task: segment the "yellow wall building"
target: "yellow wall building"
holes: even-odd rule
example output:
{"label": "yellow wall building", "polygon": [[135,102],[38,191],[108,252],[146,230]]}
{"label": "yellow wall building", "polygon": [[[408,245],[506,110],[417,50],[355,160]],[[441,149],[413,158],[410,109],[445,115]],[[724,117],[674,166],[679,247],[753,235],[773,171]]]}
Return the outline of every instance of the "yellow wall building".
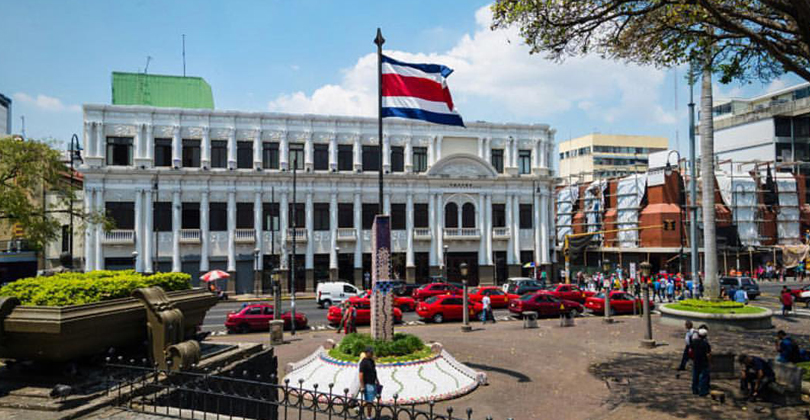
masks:
{"label": "yellow wall building", "polygon": [[559,176],[563,178],[570,178],[572,182],[581,181],[590,181],[594,179],[646,171],[648,163],[648,154],[668,149],[668,139],[664,137],[633,135],[602,134],[594,133],[559,143]]}

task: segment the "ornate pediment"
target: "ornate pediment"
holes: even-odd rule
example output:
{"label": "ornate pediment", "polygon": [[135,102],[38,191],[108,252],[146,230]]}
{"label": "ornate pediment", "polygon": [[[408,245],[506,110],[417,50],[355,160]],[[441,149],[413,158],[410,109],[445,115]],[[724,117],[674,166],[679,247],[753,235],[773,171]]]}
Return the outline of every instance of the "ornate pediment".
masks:
{"label": "ornate pediment", "polygon": [[476,156],[468,154],[455,154],[443,158],[428,170],[428,176],[435,177],[466,178],[496,178],[498,174],[490,164],[482,159]]}

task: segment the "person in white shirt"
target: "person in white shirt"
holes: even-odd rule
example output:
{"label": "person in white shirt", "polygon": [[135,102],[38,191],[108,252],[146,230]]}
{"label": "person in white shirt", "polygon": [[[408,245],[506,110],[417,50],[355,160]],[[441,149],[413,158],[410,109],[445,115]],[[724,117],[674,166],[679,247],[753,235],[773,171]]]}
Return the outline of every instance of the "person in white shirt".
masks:
{"label": "person in white shirt", "polygon": [[491,304],[491,300],[488,294],[483,296],[482,300],[483,310],[483,314],[482,325],[486,323],[489,317],[491,317],[493,323],[495,323],[494,315],[492,313]]}
{"label": "person in white shirt", "polygon": [[685,335],[685,346],[680,364],[678,370],[682,371],[686,370],[686,365],[689,359],[689,350],[691,343],[692,337],[696,332],[691,321],[687,320],[685,323],[685,327],[687,331]]}

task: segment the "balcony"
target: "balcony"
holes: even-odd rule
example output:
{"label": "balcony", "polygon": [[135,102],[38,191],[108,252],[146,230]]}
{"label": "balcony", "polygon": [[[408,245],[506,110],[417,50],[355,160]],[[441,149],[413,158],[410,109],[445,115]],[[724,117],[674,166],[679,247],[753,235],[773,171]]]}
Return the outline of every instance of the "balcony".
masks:
{"label": "balcony", "polygon": [[255,242],[255,229],[236,229],[234,233],[235,243],[251,243]]}
{"label": "balcony", "polygon": [[414,228],[413,231],[413,239],[416,240],[424,240],[429,241],[432,237],[430,228]]}
{"label": "balcony", "polygon": [[337,238],[336,236],[337,241],[341,241],[352,242],[357,240],[356,229],[352,228],[338,228],[337,231]]}
{"label": "balcony", "polygon": [[135,238],[134,230],[113,230],[105,232],[103,242],[104,244],[113,245],[123,245],[134,244]]}
{"label": "balcony", "polygon": [[307,233],[306,228],[288,228],[287,235],[287,241],[292,241],[294,236],[296,242],[305,242],[307,239]]}
{"label": "balcony", "polygon": [[180,244],[197,244],[201,243],[201,231],[198,229],[180,229]]}
{"label": "balcony", "polygon": [[510,228],[508,227],[494,227],[492,231],[492,236],[494,240],[508,240],[510,237]]}
{"label": "balcony", "polygon": [[448,240],[476,240],[480,239],[480,229],[476,228],[444,228],[444,238]]}

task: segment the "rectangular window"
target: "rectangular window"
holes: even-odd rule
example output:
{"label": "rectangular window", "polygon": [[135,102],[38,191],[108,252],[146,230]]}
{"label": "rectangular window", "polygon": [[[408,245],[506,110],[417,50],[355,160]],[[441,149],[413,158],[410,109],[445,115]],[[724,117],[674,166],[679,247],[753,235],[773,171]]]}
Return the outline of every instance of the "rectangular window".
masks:
{"label": "rectangular window", "polygon": [[330,218],[329,203],[313,203],[313,229],[317,231],[328,231],[330,228]]}
{"label": "rectangular window", "polygon": [[413,172],[418,173],[425,172],[427,169],[427,148],[423,147],[413,147]]}
{"label": "rectangular window", "polygon": [[134,229],[134,202],[106,202],[105,205],[106,214],[114,223],[114,229],[123,230],[130,230]]}
{"label": "rectangular window", "polygon": [[505,213],[506,215],[505,208],[505,204],[492,204],[492,227],[506,227]]}
{"label": "rectangular window", "polygon": [[252,168],[253,162],[253,141],[238,141],[237,144],[237,168],[246,169]]}
{"label": "rectangular window", "polygon": [[211,164],[212,168],[225,168],[227,165],[227,141],[221,140],[211,140]]}
{"label": "rectangular window", "polygon": [[71,235],[70,234],[70,225],[61,225],[61,235],[62,239],[61,248],[61,252],[69,252],[70,250]]}
{"label": "rectangular window", "polygon": [[254,222],[254,218],[253,203],[247,202],[236,203],[236,229],[252,229],[255,227]]}
{"label": "rectangular window", "polygon": [[520,229],[533,229],[533,223],[532,204],[519,204],[519,225]]}
{"label": "rectangular window", "polygon": [[391,149],[390,164],[390,168],[391,172],[404,172],[404,151],[403,147],[397,146],[392,146]]}
{"label": "rectangular window", "polygon": [[130,137],[107,137],[107,150],[106,161],[108,166],[132,166],[132,147],[133,139]]}
{"label": "rectangular window", "polygon": [[326,144],[314,144],[314,170],[329,170],[329,146]]}
{"label": "rectangular window", "polygon": [[380,159],[379,146],[362,146],[362,161],[363,171],[379,171],[381,162],[380,163]]}
{"label": "rectangular window", "polygon": [[518,162],[519,174],[531,174],[531,150],[519,150],[518,155]]}
{"label": "rectangular window", "polygon": [[219,202],[211,202],[209,205],[209,230],[214,232],[219,231],[227,231],[227,203]]}
{"label": "rectangular window", "polygon": [[289,146],[288,160],[289,168],[293,170],[293,166],[297,164],[296,169],[301,170],[304,168],[304,145],[299,143],[290,143]]}
{"label": "rectangular window", "polygon": [[289,219],[288,221],[290,228],[295,224],[296,227],[305,227],[305,207],[304,203],[296,203],[294,208],[292,203],[289,203],[288,211],[289,211],[288,215]]}
{"label": "rectangular window", "polygon": [[154,166],[159,167],[167,167],[172,166],[172,139],[162,138],[156,138],[154,141]]}
{"label": "rectangular window", "polygon": [[353,145],[338,145],[338,171],[353,171]]}
{"label": "rectangular window", "polygon": [[497,173],[503,173],[504,169],[504,160],[503,149],[491,149],[491,163]]}
{"label": "rectangular window", "polygon": [[190,168],[195,167],[200,167],[200,140],[194,140],[184,139],[182,142],[182,166]]}
{"label": "rectangular window", "polygon": [[200,204],[197,202],[182,202],[181,227],[183,229],[200,229]]}
{"label": "rectangular window", "polygon": [[406,205],[402,203],[391,203],[391,230],[406,230]]}
{"label": "rectangular window", "polygon": [[375,217],[378,213],[378,209],[379,207],[377,203],[364,203],[362,206],[362,220],[363,226],[361,227],[365,230],[371,229]]}
{"label": "rectangular window", "polygon": [[153,206],[153,213],[154,229],[159,232],[167,232],[172,231],[172,213],[171,202],[155,202]]}
{"label": "rectangular window", "polygon": [[353,203],[338,203],[338,228],[354,228],[354,216]]}
{"label": "rectangular window", "polygon": [[263,157],[262,155],[263,167],[265,169],[279,169],[279,143],[263,143]]}
{"label": "rectangular window", "polygon": [[263,231],[278,231],[280,226],[279,203],[263,203]]}
{"label": "rectangular window", "polygon": [[426,228],[430,227],[429,224],[428,203],[414,203],[414,228]]}

